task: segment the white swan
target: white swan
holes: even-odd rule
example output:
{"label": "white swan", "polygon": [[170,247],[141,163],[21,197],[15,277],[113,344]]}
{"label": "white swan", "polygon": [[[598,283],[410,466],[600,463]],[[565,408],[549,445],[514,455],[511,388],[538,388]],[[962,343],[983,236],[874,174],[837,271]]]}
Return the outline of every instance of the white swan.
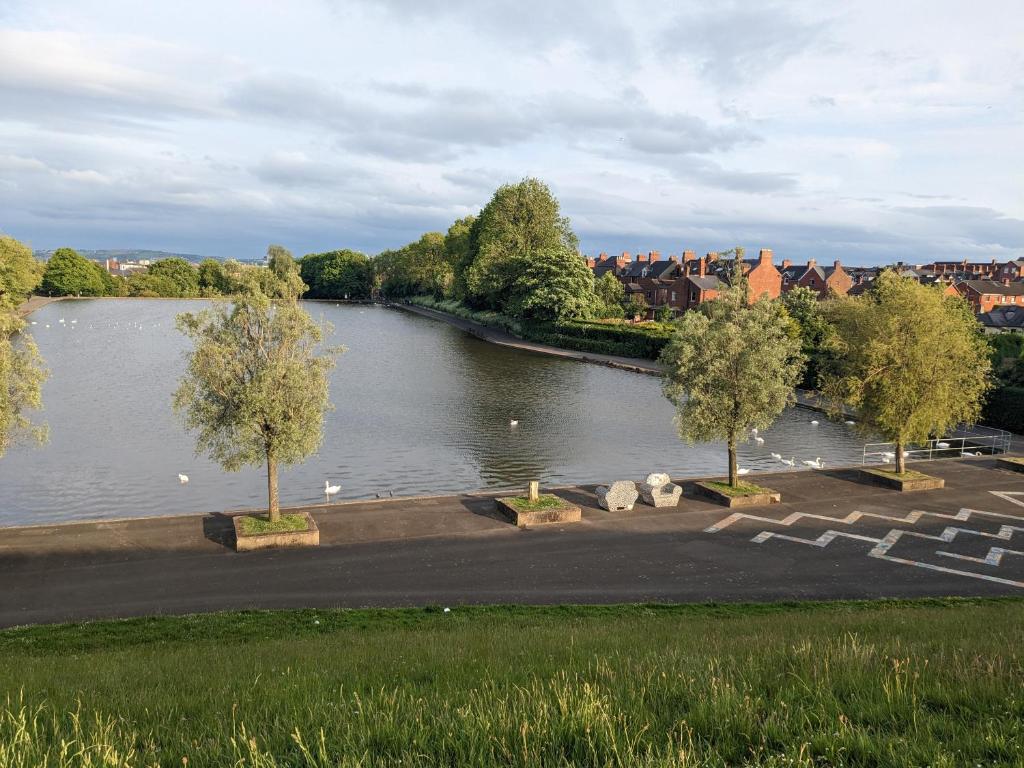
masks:
{"label": "white swan", "polygon": [[780,459],[781,463],[788,466],[795,466],[795,457],[792,457],[788,460],[784,459]]}
{"label": "white swan", "polygon": [[894,452],[882,452],[882,457],[885,461],[890,462],[894,460],[896,456]]}
{"label": "white swan", "polygon": [[945,449],[950,447],[949,443],[945,442],[937,442],[936,446],[941,449]]}
{"label": "white swan", "polygon": [[807,466],[818,469],[822,469],[824,465],[819,456],[814,460],[804,460],[802,463]]}
{"label": "white swan", "polygon": [[737,474],[740,475],[745,475],[749,473],[751,469],[747,468],[737,468]]}
{"label": "white swan", "polygon": [[848,420],[844,421],[844,424],[852,426],[853,425],[855,425],[855,421],[851,420]]}
{"label": "white swan", "polygon": [[178,477],[179,483],[183,485],[189,483],[189,478],[186,474],[178,473]]}
{"label": "white swan", "polygon": [[750,429],[751,434],[756,437],[757,436],[759,432],[758,428],[755,427]]}
{"label": "white swan", "polygon": [[519,421],[515,419],[511,419],[513,420],[510,420],[510,427],[514,427],[518,426]]}
{"label": "white swan", "polygon": [[764,437],[757,436],[756,435],[755,440],[758,445],[763,445],[765,441]]}
{"label": "white swan", "polygon": [[782,455],[777,453],[773,452],[770,454],[772,458],[778,461],[782,460]]}
{"label": "white swan", "polygon": [[809,423],[814,426],[818,426],[819,425],[819,421],[817,420],[813,420]]}
{"label": "white swan", "polygon": [[340,491],[340,485],[330,485],[329,481],[325,480],[325,495],[330,496],[336,494]]}

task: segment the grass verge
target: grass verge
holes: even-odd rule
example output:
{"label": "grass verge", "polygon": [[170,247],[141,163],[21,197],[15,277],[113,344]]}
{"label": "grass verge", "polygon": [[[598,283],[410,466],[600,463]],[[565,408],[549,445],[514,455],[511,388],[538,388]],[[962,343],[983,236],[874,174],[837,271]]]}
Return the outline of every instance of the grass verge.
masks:
{"label": "grass verge", "polygon": [[754,605],[463,608],[400,610],[250,612],[28,628],[0,632],[0,765],[120,766],[180,765],[289,766],[463,765],[484,766],[912,766],[1013,765],[1024,751],[1024,601],[1008,599]]}
{"label": "grass verge", "polygon": [[740,481],[735,487],[726,482],[707,480],[700,483],[730,497],[734,497],[774,493],[776,492],[772,489],[745,482]]}
{"label": "grass verge", "polygon": [[876,468],[870,468],[863,471],[881,476],[899,480],[907,480],[934,479],[934,476],[930,475],[914,470],[907,470],[902,473],[894,471]]}
{"label": "grass verge", "polygon": [[248,515],[242,517],[240,523],[243,535],[254,535],[302,531],[307,530],[308,526],[305,516],[300,514],[283,514],[277,522],[272,522],[267,518],[262,516]]}
{"label": "grass verge", "polygon": [[510,504],[518,510],[523,511],[532,511],[536,510],[557,508],[568,505],[568,502],[552,494],[539,494],[537,502],[531,502],[526,496],[510,497],[504,497],[504,501]]}

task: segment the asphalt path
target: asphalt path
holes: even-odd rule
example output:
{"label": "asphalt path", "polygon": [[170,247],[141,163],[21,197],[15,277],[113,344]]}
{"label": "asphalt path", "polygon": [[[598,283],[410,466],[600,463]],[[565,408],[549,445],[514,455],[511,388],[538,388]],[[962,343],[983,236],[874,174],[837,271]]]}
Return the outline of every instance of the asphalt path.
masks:
{"label": "asphalt path", "polygon": [[312,509],[322,531],[320,548],[237,553],[231,548],[231,518],[222,514],[3,529],[0,533],[0,626],[105,618],[259,608],[405,606],[514,603],[518,604],[817,600],[890,597],[1024,595],[1024,475],[997,468],[991,458],[934,461],[915,466],[947,480],[944,490],[901,494],[861,482],[853,471],[827,470],[759,476],[758,481],[783,492],[783,504],[748,509],[746,518],[686,494],[677,509],[655,509],[638,503],[633,512],[611,513],[597,508],[591,486],[556,491],[583,506],[583,522],[518,529],[496,518],[491,496],[475,495],[340,504]]}

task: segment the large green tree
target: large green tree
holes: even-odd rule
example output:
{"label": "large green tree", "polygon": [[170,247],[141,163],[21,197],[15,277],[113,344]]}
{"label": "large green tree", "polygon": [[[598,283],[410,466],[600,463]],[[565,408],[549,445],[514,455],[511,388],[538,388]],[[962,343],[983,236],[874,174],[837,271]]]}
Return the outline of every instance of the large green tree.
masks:
{"label": "large green tree", "polygon": [[104,270],[97,264],[85,258],[72,248],[58,248],[49,259],[43,274],[40,290],[48,295],[59,296],[106,296],[107,289],[103,276]]}
{"label": "large green tree", "polygon": [[28,246],[9,236],[0,236],[0,307],[5,306],[13,307],[22,303],[39,284],[41,279],[41,269]]}
{"label": "large green tree", "polygon": [[309,254],[303,257],[300,263],[302,279],[308,287],[306,297],[325,299],[368,299],[371,294],[373,273],[371,263],[365,254],[346,249],[314,254]]}
{"label": "large green tree", "polygon": [[477,217],[470,215],[455,221],[449,228],[444,238],[445,258],[451,268],[452,279],[449,291],[449,296],[461,301],[466,297],[467,290],[465,282],[466,272],[473,259],[473,228]]}
{"label": "large green tree", "polygon": [[472,259],[461,278],[465,285],[468,302],[503,312],[513,290],[514,282],[534,256],[542,251],[563,247],[573,251],[578,250],[578,242],[567,218],[561,215],[558,202],[547,186],[537,178],[527,178],[518,183],[504,185],[499,188],[474,222],[469,243]]}
{"label": "large green tree", "polygon": [[734,276],[733,284],[716,298],[684,314],[676,323],[674,335],[663,351],[660,360],[665,369],[664,394],[676,407],[675,422],[679,436],[688,442],[725,440],[728,451],[728,475],[730,486],[738,485],[737,444],[746,438],[752,428],[764,429],[772,424],[791,399],[803,365],[799,341],[791,332],[791,321],[778,301],[760,300],[748,305],[745,278]]}
{"label": "large green tree", "polygon": [[589,318],[594,314],[598,301],[594,291],[594,276],[582,256],[574,249],[564,246],[555,246],[538,249],[524,264],[523,270],[514,278],[506,311],[511,315],[525,319],[547,321]]}
{"label": "large green tree", "polygon": [[842,402],[857,409],[859,426],[864,434],[880,434],[895,444],[896,472],[905,473],[905,447],[911,443],[921,443],[942,435],[961,422],[973,423],[980,415],[983,396],[990,385],[990,352],[970,307],[958,296],[945,296],[941,287],[924,285],[889,270],[879,276],[870,291],[861,296],[842,298],[830,302],[828,316],[836,332],[830,336],[828,368],[822,374],[822,391],[836,407]]}
{"label": "large green tree", "polygon": [[224,295],[230,292],[229,281],[222,263],[216,259],[208,258],[200,262],[197,271],[198,282],[201,293],[208,296]]}
{"label": "large green tree", "polygon": [[821,366],[821,359],[830,328],[823,306],[817,292],[803,286],[798,286],[781,295],[781,301],[787,312],[795,323],[801,339],[802,351],[807,361],[801,384],[805,387],[813,389],[818,386],[819,371]]}
{"label": "large green tree", "polygon": [[165,278],[175,285],[174,293],[169,295],[177,297],[194,297],[199,295],[199,274],[197,268],[191,263],[184,259],[175,257],[155,261],[148,269],[148,274],[155,278]]}
{"label": "large green tree", "polygon": [[452,282],[452,269],[447,258],[445,248],[445,236],[438,232],[432,232],[422,235],[418,240],[399,249],[383,252],[373,259],[373,265],[381,290],[386,296],[395,297],[430,294],[440,299],[448,293]]}
{"label": "large green tree", "polygon": [[328,408],[328,375],[341,349],[317,350],[326,330],[311,319],[294,298],[273,301],[256,289],[231,303],[219,302],[213,309],[179,315],[178,328],[195,342],[188,357],[187,370],[172,401],[188,429],[197,432],[197,452],[204,452],[228,471],[236,471],[247,465],[266,465],[269,520],[279,520],[278,466],[296,464],[317,451],[321,443],[324,413]]}
{"label": "large green tree", "polygon": [[624,314],[625,291],[622,282],[610,271],[604,273],[601,278],[595,279],[594,290],[598,303],[598,314],[603,317],[612,318],[622,318]]}
{"label": "large green tree", "polygon": [[33,423],[28,412],[42,408],[41,389],[48,375],[31,337],[23,332],[25,324],[11,307],[0,306],[0,458],[14,444],[24,441],[43,443],[46,438],[46,427]]}

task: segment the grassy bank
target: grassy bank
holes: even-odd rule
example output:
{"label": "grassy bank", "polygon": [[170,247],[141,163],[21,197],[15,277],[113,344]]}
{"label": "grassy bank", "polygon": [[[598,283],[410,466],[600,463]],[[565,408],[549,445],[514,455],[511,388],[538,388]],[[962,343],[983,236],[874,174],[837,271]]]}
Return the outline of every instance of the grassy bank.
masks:
{"label": "grassy bank", "polygon": [[0,766],[143,766],[569,765],[620,766],[1015,765],[1024,751],[1024,600],[930,601],[806,605],[555,608],[455,608],[450,614],[437,610],[240,613],[13,630],[0,633]]}

